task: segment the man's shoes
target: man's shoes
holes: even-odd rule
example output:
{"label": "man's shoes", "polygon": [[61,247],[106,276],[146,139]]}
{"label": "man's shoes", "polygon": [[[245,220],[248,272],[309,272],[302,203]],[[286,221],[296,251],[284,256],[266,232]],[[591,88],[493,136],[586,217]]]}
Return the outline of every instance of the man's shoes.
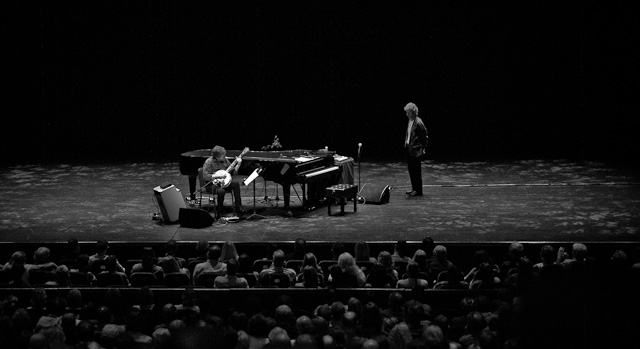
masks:
{"label": "man's shoes", "polygon": [[245,214],[245,210],[241,207],[240,206],[236,207],[235,211],[238,216],[241,216]]}
{"label": "man's shoes", "polygon": [[418,191],[412,191],[407,195],[412,196],[420,196],[424,195],[421,193],[416,192]]}
{"label": "man's shoes", "polygon": [[409,195],[413,192],[415,191],[409,190],[411,191],[406,191],[405,194]]}

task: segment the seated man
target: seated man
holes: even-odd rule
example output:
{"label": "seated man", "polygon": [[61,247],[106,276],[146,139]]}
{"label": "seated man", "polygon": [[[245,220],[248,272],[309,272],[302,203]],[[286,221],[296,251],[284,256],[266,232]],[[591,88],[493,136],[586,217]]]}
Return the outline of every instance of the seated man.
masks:
{"label": "seated man", "polygon": [[291,285],[295,284],[296,274],[295,270],[285,267],[285,254],[282,250],[278,249],[279,250],[274,251],[272,258],[272,264],[269,268],[261,270],[260,275],[268,274],[269,275],[277,273],[280,274],[285,274],[289,277]]}
{"label": "seated man", "polygon": [[233,173],[237,173],[239,169],[242,161],[240,157],[236,158],[236,166],[231,168],[231,163],[226,157],[226,149],[217,145],[212,150],[212,155],[205,162],[203,166],[203,176],[205,180],[213,182],[213,193],[217,195],[217,207],[216,218],[220,217],[223,210],[224,197],[227,192],[233,192],[235,203],[235,210],[238,215],[243,214],[242,204],[240,192],[240,184],[236,181],[231,181],[225,184],[225,179],[230,177]]}

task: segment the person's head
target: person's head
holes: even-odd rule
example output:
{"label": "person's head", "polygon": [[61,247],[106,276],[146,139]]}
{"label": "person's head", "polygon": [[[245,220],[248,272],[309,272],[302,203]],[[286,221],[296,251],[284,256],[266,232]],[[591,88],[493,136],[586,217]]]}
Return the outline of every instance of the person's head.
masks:
{"label": "person's head", "polygon": [[17,251],[12,254],[9,264],[13,267],[19,265],[24,266],[26,260],[26,256],[25,252],[21,251]]}
{"label": "person's head", "polygon": [[416,104],[409,102],[404,108],[404,110],[406,114],[409,119],[413,119],[418,116],[418,108]]}
{"label": "person's head", "polygon": [[234,243],[229,241],[225,241],[222,247],[221,256],[221,260],[224,261],[232,260],[232,259],[237,261],[239,257],[236,247]]}
{"label": "person's head", "polygon": [[318,273],[316,268],[312,266],[308,265],[303,268],[302,272],[304,279],[304,283],[305,287],[317,287],[318,285]]}
{"label": "person's head", "polygon": [[291,348],[291,340],[286,330],[280,327],[275,327],[268,333],[269,344],[269,348],[278,349],[287,349]]}
{"label": "person's head", "polygon": [[227,268],[227,275],[231,276],[235,276],[237,273],[238,266],[238,262],[234,259],[229,259],[226,264]]}
{"label": "person's head", "polygon": [[399,292],[394,292],[390,293],[387,299],[388,308],[397,310],[401,308],[403,304],[403,297],[401,293]]}
{"label": "person's head", "polygon": [[364,241],[357,241],[354,247],[354,257],[356,260],[363,261],[369,260],[370,256],[370,252],[369,245]]}
{"label": "person's head", "polygon": [[106,253],[106,250],[107,252],[109,246],[107,241],[105,240],[98,240],[96,244],[96,249],[97,253],[102,254]]}
{"label": "person's head", "polygon": [[144,247],[141,255],[142,265],[146,267],[148,267],[153,266],[156,262],[156,258],[154,250],[150,247]]}
{"label": "person's head", "polygon": [[213,159],[219,161],[224,161],[226,154],[226,150],[224,147],[217,145],[212,148],[212,153],[211,151],[212,157]]}
{"label": "person's head", "polygon": [[141,288],[140,288],[137,294],[138,302],[140,305],[145,306],[150,305],[154,303],[154,295],[152,291],[149,287],[143,287]]}
{"label": "person's head", "polygon": [[300,334],[296,339],[293,346],[294,349],[317,349],[318,347],[317,341],[315,339],[312,335],[308,334]]}
{"label": "person's head", "polygon": [[208,253],[209,249],[209,242],[205,240],[201,240],[196,244],[195,249],[198,256],[204,256]]}
{"label": "person's head", "polygon": [[183,305],[190,306],[195,306],[197,302],[197,296],[195,291],[192,287],[188,287],[183,291],[182,296],[182,301]]}
{"label": "person's head", "polygon": [[69,308],[74,309],[80,309],[82,306],[82,295],[80,290],[76,289],[70,289],[67,293],[66,297],[67,305]]}
{"label": "person's head", "polygon": [[338,258],[338,264],[344,272],[345,271],[351,270],[357,267],[356,266],[356,265],[354,257],[349,253],[347,252],[343,252]]}
{"label": "person's head", "polygon": [[65,265],[61,265],[59,266],[58,266],[55,272],[57,282],[59,287],[65,287],[70,286],[69,274],[69,270],[67,266]]}
{"label": "person's head", "polygon": [[436,259],[440,261],[445,261],[447,258],[447,250],[445,246],[441,245],[438,245],[434,247],[433,254]]}
{"label": "person's head", "polygon": [[67,243],[67,249],[70,255],[75,256],[79,255],[81,252],[80,246],[78,240],[74,238],[70,239],[69,239]]}
{"label": "person's head", "polygon": [[43,264],[48,262],[50,256],[50,252],[49,248],[45,247],[39,247],[34,253],[34,258],[35,264]]}
{"label": "person's head", "polygon": [[37,287],[32,290],[31,295],[31,299],[30,301],[32,306],[39,308],[42,308],[46,306],[47,302],[47,294],[43,287]]}
{"label": "person's head", "polygon": [[412,259],[418,266],[422,268],[426,268],[427,264],[427,259],[428,259],[427,255],[425,251],[421,249],[419,249],[415,251],[415,252]]}
{"label": "person's head", "polygon": [[417,263],[412,260],[407,263],[406,272],[408,277],[412,278],[416,278],[418,275],[419,271],[419,267]]}
{"label": "person's head", "polygon": [[393,261],[391,253],[387,251],[381,251],[378,256],[378,263],[384,267],[387,268],[393,268]]}
{"label": "person's head", "polygon": [[342,319],[342,317],[347,310],[347,308],[345,304],[339,301],[336,301],[331,304],[331,320],[333,321],[337,321]]}
{"label": "person's head", "polygon": [[221,254],[221,248],[217,245],[212,245],[214,246],[210,246],[207,255],[207,257],[209,261],[213,261],[218,262],[220,258]]}
{"label": "person's head", "polygon": [[303,257],[302,261],[302,265],[301,265],[303,269],[307,266],[311,266],[315,268],[318,268],[318,263],[317,258],[314,253],[310,252],[307,252]]}
{"label": "person's head", "polygon": [[307,244],[306,245],[306,240],[303,238],[297,238],[294,243],[294,249],[296,253],[301,254],[306,252]]}
{"label": "person's head", "polygon": [[550,245],[546,244],[541,247],[540,252],[540,256],[542,263],[547,264],[553,264],[557,257],[556,254],[554,247]]}
{"label": "person's head", "polygon": [[251,336],[258,338],[267,338],[269,330],[267,318],[263,314],[258,313],[251,316],[248,321],[247,326],[247,333]]}
{"label": "person's head", "polygon": [[572,252],[573,258],[577,259],[575,260],[581,261],[585,260],[587,253],[587,246],[581,243],[574,243],[572,246]]}
{"label": "person's head", "polygon": [[518,242],[514,242],[510,244],[508,251],[509,256],[511,260],[516,261],[521,257],[524,255],[524,246],[522,243]]}
{"label": "person's head", "polygon": [[285,254],[282,250],[278,249],[279,250],[274,251],[272,257],[273,265],[277,267],[283,267],[285,264]]}

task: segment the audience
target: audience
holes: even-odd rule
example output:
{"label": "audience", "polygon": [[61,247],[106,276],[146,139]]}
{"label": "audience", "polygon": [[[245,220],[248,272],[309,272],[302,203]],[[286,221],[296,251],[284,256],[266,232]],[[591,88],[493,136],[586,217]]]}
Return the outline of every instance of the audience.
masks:
{"label": "audience", "polygon": [[198,276],[202,273],[214,273],[220,275],[225,275],[227,266],[226,263],[220,261],[221,249],[218,245],[214,245],[209,248],[207,255],[207,261],[200,263],[196,265],[193,274],[193,280],[197,282]]}
{"label": "audience", "polygon": [[290,280],[290,286],[295,284],[297,274],[294,269],[285,267],[285,253],[279,249],[274,251],[272,257],[272,263],[270,267],[262,270],[260,273],[261,279],[263,275],[284,274],[288,276]]}
{"label": "audience", "polygon": [[[625,339],[638,339],[634,329],[638,323],[632,316],[637,308],[638,278],[634,273],[640,260],[640,248],[626,250],[622,248],[588,256],[586,244],[572,244],[571,257],[549,244],[541,245],[539,256],[529,261],[517,244],[510,244],[507,260],[492,263],[494,256],[477,253],[473,262],[448,261],[445,246],[439,245],[433,248],[434,259],[429,261],[429,269],[441,276],[433,289],[466,289],[470,293],[460,294],[459,309],[446,308],[425,292],[389,291],[387,298],[375,300],[375,292],[350,296],[347,302],[336,298],[331,289],[319,294],[330,298],[304,298],[305,304],[296,304],[291,299],[281,298],[271,309],[267,303],[225,304],[191,288],[183,290],[181,304],[157,303],[151,288],[140,288],[134,300],[123,296],[117,288],[106,289],[103,298],[84,299],[84,289],[68,288],[61,278],[48,285],[56,288],[30,288],[31,297],[23,300],[11,294],[18,289],[3,286],[0,301],[0,346],[10,348],[189,348],[211,347],[235,349],[272,348],[360,349],[501,348],[556,347],[606,347],[621,346]],[[197,272],[215,268],[219,273],[214,287],[249,287],[237,277],[238,261],[232,258],[223,264],[220,247],[213,245],[209,250],[208,259]],[[317,258],[307,249],[302,259],[306,261],[294,287],[319,288]],[[398,288],[428,288],[432,280],[417,279],[424,254],[418,251],[407,265],[408,278],[397,282]],[[354,276],[358,287],[370,286],[361,284],[355,258],[347,252],[341,252],[330,279],[346,274]],[[20,280],[24,274],[25,254],[18,251],[8,258],[2,269],[17,272]],[[383,250],[378,256],[377,267],[393,276],[392,253]],[[284,252],[278,250],[273,253],[273,268],[283,268]],[[109,262],[109,272],[117,274],[117,258],[106,255],[101,259]],[[457,264],[470,271],[471,282],[467,284]],[[51,256],[49,252],[46,258],[34,258],[34,265],[45,265]],[[585,280],[584,273],[590,276],[588,288],[571,283]],[[68,271],[67,264],[61,264],[55,271]],[[163,258],[173,259],[174,254],[167,252]],[[258,287],[269,287],[267,281]]]}

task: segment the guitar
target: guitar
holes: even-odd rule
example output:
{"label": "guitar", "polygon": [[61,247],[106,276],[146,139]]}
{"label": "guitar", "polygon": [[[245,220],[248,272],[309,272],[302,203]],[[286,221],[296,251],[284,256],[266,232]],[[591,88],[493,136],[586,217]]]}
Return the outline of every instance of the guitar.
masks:
{"label": "guitar", "polygon": [[224,188],[226,188],[231,182],[232,177],[230,173],[233,168],[237,165],[238,159],[245,155],[249,151],[249,147],[245,147],[241,153],[230,165],[226,170],[219,170],[215,172],[212,176],[212,181],[213,185]]}

